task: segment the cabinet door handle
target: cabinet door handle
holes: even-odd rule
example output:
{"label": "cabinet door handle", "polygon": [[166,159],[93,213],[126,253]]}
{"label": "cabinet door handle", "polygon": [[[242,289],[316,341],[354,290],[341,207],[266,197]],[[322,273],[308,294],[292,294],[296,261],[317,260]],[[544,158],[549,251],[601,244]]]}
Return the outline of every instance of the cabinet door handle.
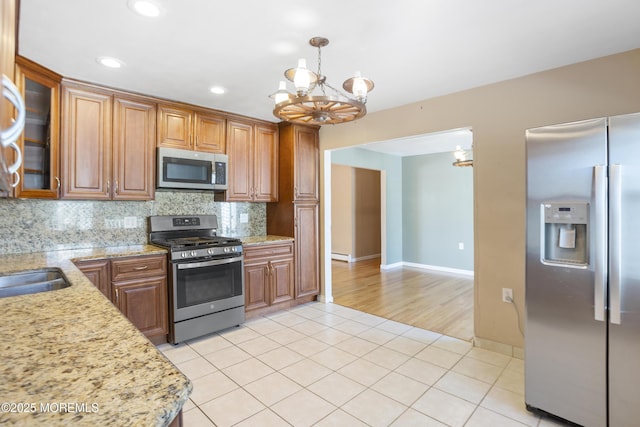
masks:
{"label": "cabinet door handle", "polygon": [[199,144],[199,138],[196,134],[195,141],[195,146],[197,147]]}
{"label": "cabinet door handle", "polygon": [[[9,128],[0,131],[0,138],[2,141],[2,146],[6,147],[12,143],[16,142],[20,136],[24,128],[26,117],[26,108],[25,103],[18,89],[8,77],[2,74],[2,85],[3,87],[2,96],[8,100],[15,108],[17,112],[17,117]],[[14,170],[15,170],[21,165],[18,163]]]}
{"label": "cabinet door handle", "polygon": [[57,176],[55,176],[55,179],[57,184],[56,191],[59,191],[61,186],[61,182],[59,177]]}
{"label": "cabinet door handle", "polygon": [[119,296],[119,290],[117,287],[115,290],[116,303],[118,302]]}
{"label": "cabinet door handle", "polygon": [[106,190],[107,194],[110,194],[110,180],[107,180]]}
{"label": "cabinet door handle", "polygon": [[114,193],[117,194],[118,192],[118,180],[115,180]]}
{"label": "cabinet door handle", "polygon": [[148,269],[149,266],[147,265],[142,266],[134,267],[133,270],[139,271]]}
{"label": "cabinet door handle", "polygon": [[13,175],[15,178],[14,177],[14,182],[9,185],[13,188],[16,188],[20,181],[20,176],[18,172],[14,170]]}

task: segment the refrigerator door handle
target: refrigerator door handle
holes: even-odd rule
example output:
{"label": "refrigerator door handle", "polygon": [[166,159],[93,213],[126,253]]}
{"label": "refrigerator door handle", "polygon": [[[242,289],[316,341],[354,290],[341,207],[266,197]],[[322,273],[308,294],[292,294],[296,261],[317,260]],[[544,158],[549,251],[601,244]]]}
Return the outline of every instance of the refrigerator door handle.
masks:
{"label": "refrigerator door handle", "polygon": [[610,322],[614,324],[621,324],[621,261],[622,211],[622,166],[618,164],[611,165],[610,180],[610,188],[611,192],[610,199],[610,208],[612,213],[610,219],[610,318]]}
{"label": "refrigerator door handle", "polygon": [[595,189],[594,193],[595,203],[595,225],[594,229],[595,239],[595,256],[594,267],[595,271],[594,290],[594,318],[598,321],[605,321],[605,313],[607,277],[607,244],[606,240],[607,224],[607,185],[606,166],[600,165],[594,166]]}

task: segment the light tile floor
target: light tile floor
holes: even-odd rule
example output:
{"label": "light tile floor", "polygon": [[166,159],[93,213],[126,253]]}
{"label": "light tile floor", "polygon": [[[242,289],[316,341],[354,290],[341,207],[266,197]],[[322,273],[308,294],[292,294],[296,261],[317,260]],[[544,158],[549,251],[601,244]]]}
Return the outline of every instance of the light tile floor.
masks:
{"label": "light tile floor", "polygon": [[470,343],[333,304],[311,303],[248,321],[244,325],[174,346],[166,343],[158,348],[193,382],[194,390],[183,410],[186,427],[215,426],[375,426],[472,427],[559,426],[556,422],[527,412],[524,402],[524,365],[522,360],[474,347]]}

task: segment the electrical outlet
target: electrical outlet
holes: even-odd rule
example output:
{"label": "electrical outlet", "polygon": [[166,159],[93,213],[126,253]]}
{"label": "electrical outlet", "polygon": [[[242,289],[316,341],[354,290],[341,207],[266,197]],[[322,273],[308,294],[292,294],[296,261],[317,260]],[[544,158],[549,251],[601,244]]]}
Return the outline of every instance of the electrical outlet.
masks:
{"label": "electrical outlet", "polygon": [[248,223],[248,214],[246,213],[241,213],[240,216],[240,223]]}
{"label": "electrical outlet", "polygon": [[463,242],[459,242],[458,245],[458,249],[460,250],[464,250],[464,244]]}
{"label": "electrical outlet", "polygon": [[513,290],[510,288],[502,288],[502,301],[508,303],[514,302],[513,301]]}

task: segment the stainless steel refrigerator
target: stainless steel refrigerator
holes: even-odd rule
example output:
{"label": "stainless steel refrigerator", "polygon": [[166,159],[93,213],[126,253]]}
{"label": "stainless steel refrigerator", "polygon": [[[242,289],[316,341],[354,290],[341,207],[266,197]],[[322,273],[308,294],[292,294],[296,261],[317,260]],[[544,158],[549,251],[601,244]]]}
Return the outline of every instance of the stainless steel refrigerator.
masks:
{"label": "stainless steel refrigerator", "polygon": [[593,427],[640,426],[640,113],[528,129],[526,133],[527,179],[526,327],[525,340],[525,401],[529,409],[543,411],[584,426]]}

